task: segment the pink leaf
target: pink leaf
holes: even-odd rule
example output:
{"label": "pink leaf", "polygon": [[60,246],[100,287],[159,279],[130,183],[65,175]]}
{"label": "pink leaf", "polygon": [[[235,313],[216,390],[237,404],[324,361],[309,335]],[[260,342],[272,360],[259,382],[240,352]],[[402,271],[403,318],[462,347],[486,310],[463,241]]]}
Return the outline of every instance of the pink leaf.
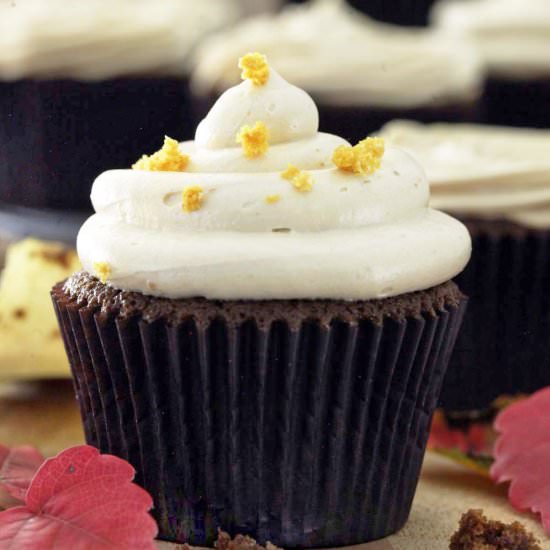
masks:
{"label": "pink leaf", "polygon": [[491,469],[491,477],[499,483],[510,481],[508,496],[513,506],[520,510],[530,510],[541,515],[542,522],[546,532],[550,535],[550,388],[546,388],[519,402],[513,404],[500,413],[495,422],[495,428],[501,433],[494,449],[495,461]]}
{"label": "pink leaf", "polygon": [[0,508],[7,508],[21,502],[24,502],[26,492],[34,475],[45,459],[39,451],[30,446],[21,446],[10,448],[0,445]]}
{"label": "pink leaf", "polygon": [[0,548],[16,548],[20,550],[51,550],[59,548],[68,548],[76,550],[155,550],[153,539],[157,533],[156,523],[148,513],[153,503],[149,494],[132,482],[135,472],[127,462],[111,455],[101,455],[94,447],[80,446],[66,450],[53,459],[46,460],[34,477],[27,492],[25,506],[17,507],[0,513]]}

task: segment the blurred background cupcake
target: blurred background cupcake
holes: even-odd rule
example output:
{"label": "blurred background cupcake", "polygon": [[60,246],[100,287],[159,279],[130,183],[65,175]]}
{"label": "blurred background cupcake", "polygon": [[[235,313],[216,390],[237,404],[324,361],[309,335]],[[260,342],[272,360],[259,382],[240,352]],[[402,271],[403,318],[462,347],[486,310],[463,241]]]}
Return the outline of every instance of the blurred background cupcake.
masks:
{"label": "blurred background cupcake", "polygon": [[238,82],[239,72],[233,60],[248,51],[256,49],[266,53],[271,63],[279,68],[282,75],[308,91],[319,105],[321,130],[340,134],[351,141],[357,141],[395,117],[406,117],[423,121],[462,121],[476,119],[483,83],[483,74],[479,58],[465,40],[458,40],[447,34],[421,29],[405,29],[375,22],[338,0],[318,0],[303,5],[287,7],[279,14],[252,18],[206,39],[196,51],[191,87],[197,109],[196,120],[200,119],[224,89]]}
{"label": "blurred background cupcake", "polygon": [[[411,26],[427,26],[429,11],[435,0],[348,0],[349,4],[358,10],[362,11],[375,19],[388,23]],[[306,0],[290,0],[295,3],[302,3]]]}
{"label": "blurred background cupcake", "polygon": [[486,90],[486,121],[491,124],[533,127],[550,127],[550,1],[544,0],[441,0],[434,8],[432,15],[433,23],[443,31],[472,39],[487,66],[489,75]]}
{"label": "blurred background cupcake", "polygon": [[451,213],[465,222],[473,237],[473,257],[467,268],[458,278],[458,283],[470,298],[468,314],[448,372],[442,395],[443,406],[451,411],[482,409],[503,394],[528,393],[550,384],[550,296],[548,292],[550,280],[550,131],[485,126],[436,124],[424,125],[412,122],[397,121],[386,126],[381,133],[390,142],[406,149],[420,161],[426,170],[431,184],[431,206]]}

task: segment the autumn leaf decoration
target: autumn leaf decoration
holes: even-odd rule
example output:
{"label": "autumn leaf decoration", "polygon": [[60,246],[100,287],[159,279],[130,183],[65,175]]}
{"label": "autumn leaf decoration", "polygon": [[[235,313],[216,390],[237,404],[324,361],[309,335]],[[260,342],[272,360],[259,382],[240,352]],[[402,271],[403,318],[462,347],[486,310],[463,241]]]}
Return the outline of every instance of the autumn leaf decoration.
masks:
{"label": "autumn leaf decoration", "polygon": [[528,510],[540,514],[545,532],[550,535],[550,388],[544,388],[526,399],[513,404],[500,413],[495,422],[495,428],[500,435],[494,447],[494,462],[491,468],[491,476],[497,483],[510,482],[508,496],[512,505],[519,510]]}
{"label": "autumn leaf decoration", "polygon": [[72,548],[82,550],[155,550],[154,539],[157,533],[157,525],[148,512],[154,503],[147,492],[132,482],[136,471],[126,461],[110,455],[102,455],[93,447],[84,445],[67,449],[54,458],[43,461],[43,457],[31,447],[22,447],[11,449],[0,446],[0,486],[11,498],[3,498],[3,506],[19,504],[0,513],[0,548],[13,548],[19,550],[51,550],[55,548]]}

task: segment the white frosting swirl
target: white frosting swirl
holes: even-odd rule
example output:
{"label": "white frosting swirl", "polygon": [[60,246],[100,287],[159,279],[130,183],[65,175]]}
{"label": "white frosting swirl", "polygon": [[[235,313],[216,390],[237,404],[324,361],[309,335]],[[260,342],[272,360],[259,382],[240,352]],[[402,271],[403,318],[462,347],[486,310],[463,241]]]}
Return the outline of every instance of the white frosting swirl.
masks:
{"label": "white frosting swirl", "polygon": [[98,80],[117,76],[143,74],[180,75],[188,71],[190,51],[204,34],[234,20],[238,14],[233,1],[211,0],[204,2],[193,0],[20,0],[0,2],[0,79],[13,80],[27,77],[44,78],[72,78],[86,80]]}
{"label": "white frosting swirl", "polygon": [[[429,188],[423,171],[409,155],[391,147],[386,150],[380,169],[370,176],[339,171],[330,161],[334,148],[347,142],[335,136],[318,132],[318,115],[310,96],[285,82],[273,69],[267,85],[255,87],[249,80],[224,94],[197,130],[196,141],[181,144],[180,148],[192,156],[187,172],[156,172],[133,170],[111,170],[97,177],[92,190],[92,202],[97,213],[86,222],[78,236],[78,252],[85,269],[94,272],[94,262],[107,262],[111,269],[109,283],[119,288],[174,298],[197,296],[221,299],[363,299],[380,298],[431,287],[451,278],[462,270],[470,256],[470,237],[462,224],[446,215],[428,208]],[[276,142],[261,158],[248,159],[234,139],[242,124],[252,124],[258,120],[265,122]],[[289,162],[310,173],[315,184],[309,193],[300,193],[280,175]],[[182,212],[181,192],[187,185],[201,185],[206,199],[199,210],[189,213]],[[281,199],[274,204],[267,204],[266,197],[276,193]]]}
{"label": "white frosting swirl", "polygon": [[533,130],[488,126],[439,124],[427,125],[405,121],[395,121],[385,126],[380,133],[388,142],[405,149],[420,161],[427,171],[431,187],[431,203],[435,208],[465,216],[510,220],[527,226],[539,228],[550,228],[550,130]]}
{"label": "white frosting swirl", "polygon": [[407,29],[378,23],[355,11],[342,0],[318,0],[304,5],[287,7],[280,13],[247,19],[237,26],[209,37],[200,45],[194,57],[195,68],[192,78],[192,86],[198,95],[220,91],[238,82],[239,74],[233,61],[248,51],[257,49],[267,54],[271,62],[285,78],[313,94],[315,98],[332,104],[357,105],[398,108],[414,108],[474,99],[480,94],[483,77],[480,59],[465,40],[457,40],[447,34],[424,29]]}
{"label": "white frosting swirl", "polygon": [[546,0],[444,0],[435,5],[431,18],[436,26],[447,32],[472,39],[492,74],[513,79],[535,78],[539,77],[548,78],[550,74],[550,2]]}

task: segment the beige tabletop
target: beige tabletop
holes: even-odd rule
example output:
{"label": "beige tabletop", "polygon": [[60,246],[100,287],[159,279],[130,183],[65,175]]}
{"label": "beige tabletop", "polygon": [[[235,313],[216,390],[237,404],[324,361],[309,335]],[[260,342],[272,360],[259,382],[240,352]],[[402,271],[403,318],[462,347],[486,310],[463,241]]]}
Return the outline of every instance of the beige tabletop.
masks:
{"label": "beige tabletop", "polygon": [[[550,541],[544,537],[542,529],[533,516],[518,514],[507,502],[505,488],[494,486],[489,480],[429,452],[426,457],[410,520],[401,532],[383,541],[355,548],[367,550],[445,550],[462,513],[471,508],[482,508],[488,517],[508,522],[518,519],[538,537],[543,548],[550,550]],[[50,456],[69,446],[84,443],[78,411],[74,400],[70,383],[66,382],[38,383],[0,384],[0,442],[7,445],[32,444],[39,448],[46,456]],[[177,546],[159,543],[159,549],[165,550],[177,548]]]}

